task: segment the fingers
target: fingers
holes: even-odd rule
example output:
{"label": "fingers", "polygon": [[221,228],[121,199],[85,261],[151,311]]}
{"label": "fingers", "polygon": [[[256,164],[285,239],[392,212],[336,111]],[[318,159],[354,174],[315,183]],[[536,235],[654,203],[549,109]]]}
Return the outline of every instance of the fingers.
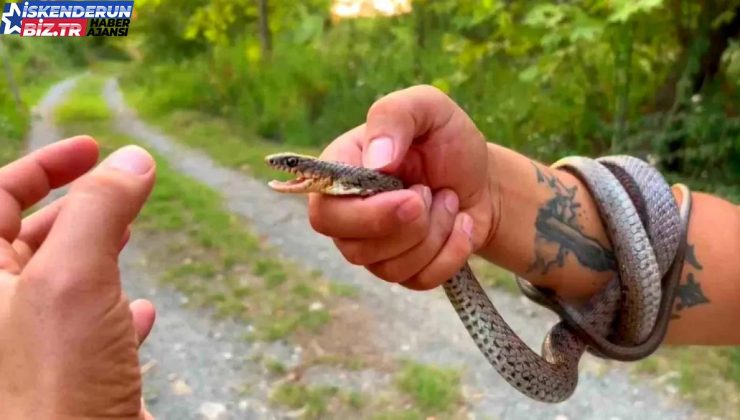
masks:
{"label": "fingers", "polygon": [[312,194],[309,198],[309,220],[314,230],[327,236],[344,239],[357,238],[378,238],[386,236],[419,218],[425,210],[425,204],[423,196],[415,191],[409,189],[388,192],[365,198],[357,198],[335,197]]}
{"label": "fingers", "polygon": [[[412,189],[393,191],[365,198],[336,197],[318,194],[309,194],[309,219],[314,230],[322,234],[336,239],[371,238],[380,238],[386,236],[408,224],[414,224],[411,231],[419,226],[419,219],[427,207],[420,189],[416,190]],[[319,158],[330,161],[337,161],[362,166],[362,143],[366,126],[361,125],[340,136],[325,149]]]}
{"label": "fingers", "polygon": [[436,287],[453,277],[457,272],[465,263],[473,252],[472,236],[473,226],[473,221],[471,217],[465,213],[461,213],[456,217],[454,229],[436,258],[419,273],[409,281],[402,285],[414,290],[428,290]]}
{"label": "fingers", "polygon": [[[126,231],[140,210],[151,191],[155,176],[155,163],[147,152],[137,146],[129,146],[115,152],[99,165],[96,169],[73,185],[47,237],[28,265],[27,270],[39,281],[53,281],[57,277],[82,287],[98,287],[99,284],[84,283],[110,279],[118,287],[117,257]],[[56,279],[56,286],[62,288],[74,286],[69,284],[58,284],[61,280]]]}
{"label": "fingers", "polygon": [[377,276],[387,281],[404,284],[415,277],[437,258],[451,234],[453,230],[456,217],[458,213],[459,202],[456,195],[451,190],[444,190],[435,195],[432,206],[430,227],[424,238],[418,245],[406,252],[375,264],[367,265],[367,269]]}
{"label": "fingers", "polygon": [[21,227],[21,212],[30,207],[42,199],[53,189],[65,185],[83,174],[93,167],[98,158],[98,146],[92,138],[85,136],[81,136],[58,142],[43,148],[0,169],[0,237],[12,244]]}
{"label": "fingers", "polygon": [[487,180],[488,172],[487,142],[470,117],[444,93],[432,86],[417,86],[389,94],[373,104],[368,112],[364,135],[361,145],[363,165],[396,175],[409,184],[426,184],[434,191],[441,188],[450,188],[457,193],[463,209],[473,206]]}
{"label": "fingers", "polygon": [[363,163],[365,167],[393,172],[399,167],[407,151],[414,140],[423,141],[426,135],[434,131],[439,131],[450,122],[459,109],[455,103],[446,95],[434,87],[428,86],[416,86],[410,88],[394,92],[380,99],[371,106],[367,116],[367,125],[363,150]]}
{"label": "fingers", "polygon": [[427,187],[418,185],[409,188],[423,197],[424,207],[419,216],[411,222],[403,225],[389,236],[371,239],[335,239],[335,243],[348,261],[357,265],[369,265],[396,256],[415,246],[425,238],[429,229],[430,217],[429,211],[432,207],[432,197],[431,190]]}
{"label": "fingers", "polygon": [[[334,239],[338,247],[350,262],[363,265],[379,277],[414,289],[426,289],[435,287],[458,271],[474,248],[470,241],[474,220],[487,220],[490,207],[487,203],[489,167],[488,148],[484,137],[464,111],[442,92],[430,86],[418,86],[389,94],[373,104],[368,113],[366,124],[355,128],[331,143],[322,154],[322,159],[333,160],[380,170],[400,177],[407,184],[427,185],[434,194],[432,205],[424,205],[423,194],[416,194],[413,189],[389,192],[366,198],[332,197],[314,194],[309,197],[309,218],[315,230]],[[444,190],[455,196],[454,211],[444,210]],[[487,227],[483,224],[478,227],[483,232]]]}
{"label": "fingers", "polygon": [[156,317],[156,311],[153,304],[150,301],[142,299],[138,299],[130,303],[130,308],[133,318],[133,322],[139,346],[142,345],[152,330]]}
{"label": "fingers", "polygon": [[48,234],[61,208],[64,198],[62,197],[50,204],[23,219],[21,229],[13,246],[18,254],[21,264],[25,265],[31,257],[39,248]]}
{"label": "fingers", "polygon": [[431,217],[430,227],[422,241],[418,245],[406,252],[396,255],[381,262],[366,266],[375,275],[387,281],[397,283],[404,283],[418,273],[434,259],[441,249],[452,231],[459,204],[457,197],[452,191],[444,190],[434,196],[431,212]]}
{"label": "fingers", "polygon": [[[55,221],[63,204],[64,198],[63,196],[52,203],[23,219],[21,230],[16,240],[12,245],[17,254],[19,262],[21,267],[26,265],[33,255],[42,245]],[[125,246],[129,241],[131,233],[131,227],[129,226],[124,234],[120,244],[119,251],[122,251]]]}

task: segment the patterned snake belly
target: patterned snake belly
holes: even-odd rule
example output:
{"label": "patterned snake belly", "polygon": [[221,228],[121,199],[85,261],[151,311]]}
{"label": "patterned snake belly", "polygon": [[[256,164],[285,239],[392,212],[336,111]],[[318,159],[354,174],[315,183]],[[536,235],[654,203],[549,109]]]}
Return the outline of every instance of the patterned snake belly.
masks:
{"label": "patterned snake belly", "polygon": [[[557,162],[552,167],[570,171],[584,182],[595,199],[618,262],[619,271],[605,287],[581,307],[574,308],[546,290],[535,288],[525,280],[517,278],[518,284],[526,296],[559,314],[563,319],[548,332],[542,345],[542,355],[537,354],[522,341],[498,312],[467,263],[450,279],[443,284],[445,293],[474,342],[499,374],[511,385],[530,398],[545,402],[560,402],[571,396],[578,383],[578,363],[586,349],[596,355],[621,360],[637,360],[648,356],[659,346],[665,335],[683,264],[691,202],[689,189],[679,184],[683,198],[680,210],[668,185],[656,170],[641,160],[627,156],[612,156],[595,160],[574,156]],[[292,153],[282,153],[266,157],[266,163],[273,168],[296,174],[297,178],[287,182],[272,181],[269,186],[279,192],[366,196],[404,188],[403,183],[397,178],[371,170]]]}

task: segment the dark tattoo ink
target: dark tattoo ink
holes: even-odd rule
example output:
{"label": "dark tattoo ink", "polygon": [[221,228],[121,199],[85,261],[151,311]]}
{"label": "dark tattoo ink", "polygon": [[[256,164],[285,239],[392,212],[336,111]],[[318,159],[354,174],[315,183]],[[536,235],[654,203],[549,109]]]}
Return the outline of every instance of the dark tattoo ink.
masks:
{"label": "dark tattoo ink", "polygon": [[703,270],[703,267],[698,261],[696,257],[695,252],[694,245],[689,245],[687,244],[686,254],[685,258],[685,262],[689,263],[690,265],[699,270]]}
{"label": "dark tattoo ink", "polygon": [[704,294],[699,283],[695,279],[693,273],[688,273],[686,283],[679,286],[678,293],[678,297],[679,301],[676,306],[677,311],[685,308],[689,308],[701,304],[710,302],[709,301]]}
{"label": "dark tattoo ink", "polygon": [[535,260],[529,267],[528,272],[538,270],[542,275],[546,274],[552,266],[563,267],[567,256],[573,254],[580,264],[598,272],[611,271],[616,271],[617,267],[614,254],[595,239],[586,235],[577,221],[578,211],[581,206],[575,199],[577,186],[568,188],[555,176],[549,177],[533,164],[535,168],[538,184],[544,184],[554,193],[554,197],[548,201],[539,209],[535,225],[536,229],[535,246]]}
{"label": "dark tattoo ink", "polygon": [[694,245],[687,244],[686,255],[684,261],[684,270],[688,271],[685,282],[679,285],[677,292],[677,300],[674,305],[674,311],[671,319],[680,318],[679,312],[690,308],[699,305],[710,303],[709,299],[705,295],[700,284],[697,280],[695,273],[686,269],[691,268],[698,272],[703,270],[703,266],[699,262],[696,256]]}

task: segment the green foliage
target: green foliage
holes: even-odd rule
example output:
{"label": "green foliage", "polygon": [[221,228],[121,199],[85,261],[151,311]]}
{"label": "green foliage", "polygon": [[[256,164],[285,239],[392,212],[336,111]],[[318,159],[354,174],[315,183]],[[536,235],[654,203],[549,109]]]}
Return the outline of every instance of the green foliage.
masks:
{"label": "green foliage", "polygon": [[311,387],[299,384],[288,383],[279,386],[275,391],[271,397],[272,402],[294,409],[304,408],[307,410],[303,417],[308,419],[319,418],[327,412],[327,407],[331,399],[339,393],[339,389],[335,387]]}
{"label": "green foliage", "polygon": [[103,79],[99,78],[89,78],[87,82],[78,86],[74,95],[67,101],[55,109],[54,114],[55,122],[62,125],[73,123],[87,123],[104,122],[110,119],[112,115],[103,98],[98,93],[102,90]]}
{"label": "green foliage", "polygon": [[21,150],[26,129],[29,120],[29,116],[25,108],[19,109],[13,99],[9,91],[8,87],[0,83],[0,166],[14,159]]}
{"label": "green foliage", "polygon": [[[274,50],[269,57],[260,49],[257,3],[241,0],[215,0],[210,2],[151,0],[138,4],[138,49],[143,52],[143,65],[124,75],[124,83],[141,91],[148,114],[187,110],[223,117],[272,142],[297,146],[322,146],[342,132],[362,122],[370,104],[384,94],[414,84],[431,83],[449,94],[467,111],[489,139],[544,160],[552,160],[567,154],[603,154],[611,151],[663,157],[677,152],[686,176],[703,177],[703,168],[720,168],[730,181],[736,179],[737,149],[736,109],[726,106],[737,102],[740,76],[740,54],[735,46],[727,50],[721,87],[702,92],[703,104],[701,111],[683,106],[692,95],[680,97],[682,106],[672,110],[656,108],[655,102],[675,71],[693,63],[706,48],[690,49],[676,33],[680,30],[701,39],[710,28],[731,20],[737,6],[734,1],[722,8],[704,9],[679,0],[679,10],[662,0],[559,2],[533,1],[512,2],[496,1],[416,1],[413,14],[379,19],[329,20],[329,1],[315,0],[298,5],[282,0],[269,1],[269,25],[274,37]],[[668,150],[675,139],[681,142],[680,150]],[[710,18],[712,27],[701,24]]]}
{"label": "green foliage", "polygon": [[459,372],[416,363],[408,362],[398,375],[397,382],[399,389],[413,398],[416,404],[421,410],[431,413],[442,413],[451,409],[460,399],[460,381]]}
{"label": "green foliage", "polygon": [[[31,105],[35,104],[52,82],[84,62],[84,54],[78,43],[57,39],[26,39],[21,40],[14,37],[3,37],[0,41],[0,108],[0,165],[16,158],[23,148],[26,132],[29,126],[31,117]],[[16,103],[15,92],[19,95],[20,103]]]}

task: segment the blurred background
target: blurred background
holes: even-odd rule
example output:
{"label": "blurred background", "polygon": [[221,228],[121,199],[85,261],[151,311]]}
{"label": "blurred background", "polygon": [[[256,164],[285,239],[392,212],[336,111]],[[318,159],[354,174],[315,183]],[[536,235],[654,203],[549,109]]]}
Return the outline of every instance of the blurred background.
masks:
{"label": "blurred background", "polygon": [[[461,104],[488,139],[548,163],[566,155],[634,154],[655,164],[673,181],[681,180],[695,189],[716,193],[736,203],[740,202],[740,0],[590,0],[586,1],[428,0],[136,0],[129,36],[120,38],[43,39],[1,36],[0,57],[4,65],[0,85],[0,163],[24,152],[31,124],[41,116],[31,110],[54,83],[81,74],[78,88],[52,113],[63,134],[84,132],[104,137],[111,148],[129,139],[109,127],[113,115],[100,94],[112,76],[116,78],[128,106],[141,118],[186,145],[201,150],[219,164],[259,179],[276,176],[260,163],[265,153],[289,149],[314,154],[339,134],[361,123],[373,101],[395,90],[421,83],[434,85]],[[181,267],[162,276],[188,298],[229,318],[245,316],[259,328],[259,314],[245,310],[256,287],[228,283],[242,262],[253,276],[282,285],[286,276],[265,261],[241,261],[245,256],[218,247],[230,222],[222,207],[208,214],[182,214],[185,207],[202,205],[192,191],[166,173],[141,228],[153,234],[195,228],[170,255],[185,249]],[[740,411],[740,351],[734,349],[668,351],[642,365],[641,373],[667,378],[681,398],[724,418]],[[178,276],[227,279],[219,293],[177,280]],[[288,331],[313,331],[331,323],[312,312],[310,324],[290,323]],[[502,273],[491,272],[488,285],[512,289]],[[415,366],[400,374],[424,376]],[[234,289],[244,286],[237,301],[230,301]],[[290,305],[313,305],[313,297]],[[327,407],[307,411],[321,417]],[[237,249],[246,237],[232,238]],[[318,396],[293,390],[309,400]],[[250,246],[261,247],[259,236]],[[443,375],[440,383],[455,382]]]}

